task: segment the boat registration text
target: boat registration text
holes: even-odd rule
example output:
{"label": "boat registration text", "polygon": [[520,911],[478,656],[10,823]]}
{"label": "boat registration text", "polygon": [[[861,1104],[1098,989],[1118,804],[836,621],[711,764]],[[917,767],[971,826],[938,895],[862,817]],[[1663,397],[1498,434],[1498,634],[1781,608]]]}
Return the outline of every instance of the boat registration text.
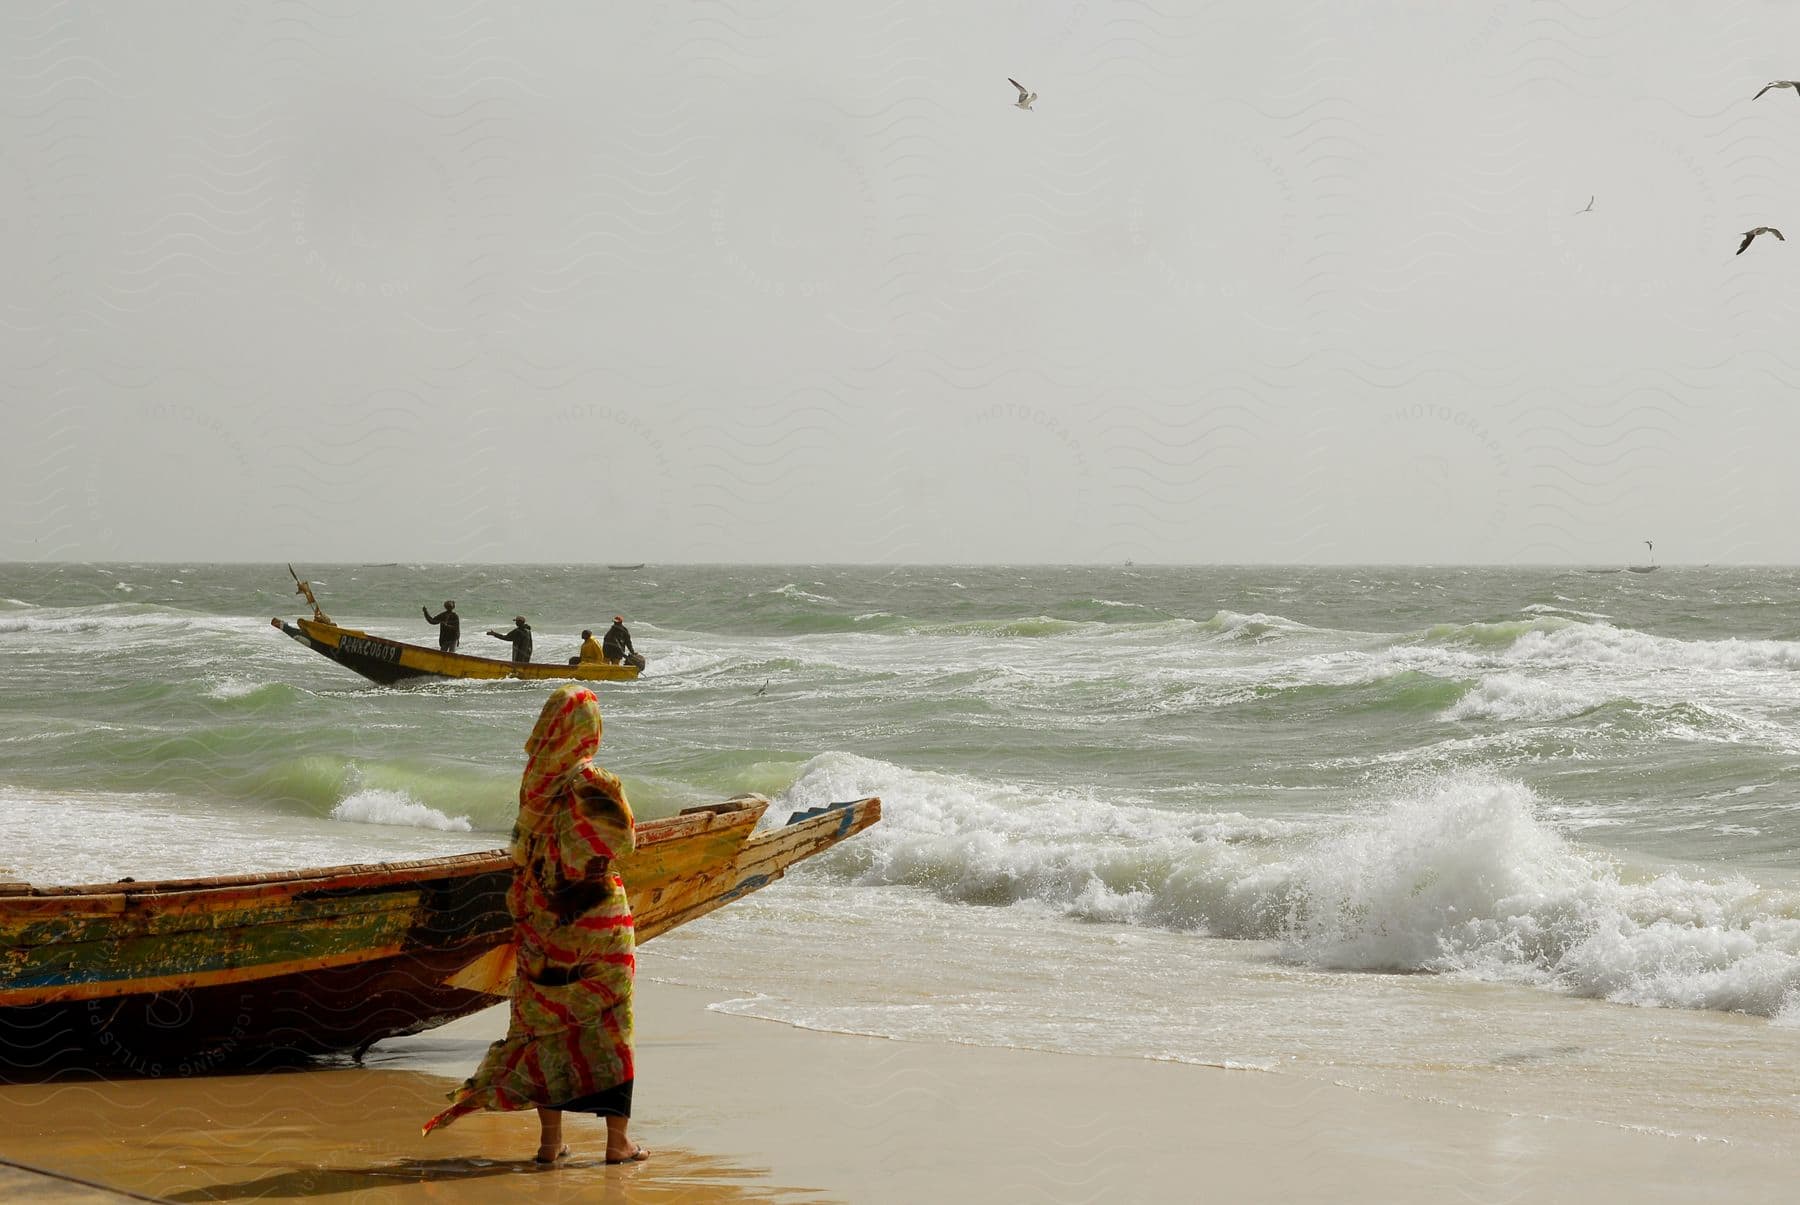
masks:
{"label": "boat registration text", "polygon": [[338,651],[349,655],[366,657],[391,663],[399,662],[401,650],[398,646],[385,642],[362,637],[345,635],[339,638]]}

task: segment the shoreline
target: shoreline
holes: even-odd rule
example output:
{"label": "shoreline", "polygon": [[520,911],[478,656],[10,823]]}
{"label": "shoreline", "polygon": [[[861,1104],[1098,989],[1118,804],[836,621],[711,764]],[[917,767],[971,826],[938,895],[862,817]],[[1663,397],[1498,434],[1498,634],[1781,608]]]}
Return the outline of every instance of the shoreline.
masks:
{"label": "shoreline", "polygon": [[0,1089],[7,1158],[175,1202],[335,1196],[360,1202],[489,1201],[497,1188],[531,1201],[810,1201],[1213,1199],[1252,1201],[1572,1200],[1633,1202],[1694,1199],[1777,1200],[1792,1171],[1791,1147],[1677,1137],[1602,1124],[1491,1113],[1267,1073],[1137,1059],[902,1041],[808,1030],[709,1010],[719,993],[644,979],[638,1005],[640,1079],[632,1134],[654,1153],[647,1164],[608,1168],[597,1158],[604,1126],[590,1117],[565,1120],[571,1161],[550,1172],[530,1164],[537,1129],[533,1114],[476,1114],[424,1139],[417,1130],[505,1025],[503,1007],[376,1048],[366,1066],[168,1080],[72,1080]]}

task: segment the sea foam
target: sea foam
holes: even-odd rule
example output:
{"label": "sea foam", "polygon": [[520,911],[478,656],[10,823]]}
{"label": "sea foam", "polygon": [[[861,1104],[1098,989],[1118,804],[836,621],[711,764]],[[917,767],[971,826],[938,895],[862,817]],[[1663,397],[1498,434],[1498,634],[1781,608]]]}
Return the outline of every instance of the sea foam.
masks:
{"label": "sea foam", "polygon": [[1485,773],[1446,776],[1419,792],[1396,799],[1294,859],[1285,950],[1295,961],[1339,969],[1460,972],[1486,979],[1523,981],[1623,1003],[1778,1014],[1800,983],[1800,900],[1735,879],[1714,883],[1667,871],[1653,877],[1633,876],[1562,838],[1539,818],[1537,800],[1525,786]]}
{"label": "sea foam", "polygon": [[904,884],[959,904],[1047,907],[1073,918],[1166,928],[1223,938],[1272,940],[1293,963],[1331,970],[1451,973],[1633,1004],[1783,1015],[1800,991],[1800,899],[1734,879],[1716,883],[1675,873],[1635,874],[1566,838],[1541,815],[1540,801],[1525,785],[1486,771],[1464,771],[1419,778],[1409,786],[1369,800],[1352,816],[1327,825],[1113,804],[1075,793],[981,782],[962,776],[915,771],[841,753],[811,761],[788,793],[788,802],[816,803],[874,793],[884,798],[884,822],[822,860],[827,870],[865,884]]}
{"label": "sea foam", "polygon": [[1443,718],[1450,720],[1542,721],[1568,718],[1589,710],[1607,701],[1603,693],[1569,687],[1554,681],[1507,673],[1486,677],[1443,713]]}
{"label": "sea foam", "polygon": [[332,819],[346,822],[403,826],[458,832],[471,832],[472,826],[469,816],[450,817],[400,791],[380,788],[365,788],[350,795],[333,807],[330,813]]}
{"label": "sea foam", "polygon": [[1509,661],[1537,665],[1661,669],[1678,667],[1711,670],[1792,670],[1800,667],[1800,643],[1774,640],[1682,640],[1604,624],[1572,622],[1556,629],[1537,628],[1521,633],[1509,651]]}

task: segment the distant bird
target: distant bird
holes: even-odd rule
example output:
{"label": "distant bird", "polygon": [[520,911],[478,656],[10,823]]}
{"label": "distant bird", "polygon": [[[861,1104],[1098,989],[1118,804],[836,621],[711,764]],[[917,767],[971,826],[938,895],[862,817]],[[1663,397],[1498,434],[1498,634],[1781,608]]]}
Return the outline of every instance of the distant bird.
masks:
{"label": "distant bird", "polygon": [[1752,99],[1758,99],[1769,90],[1781,88],[1794,89],[1796,97],[1800,97],[1800,81],[1790,80],[1778,80],[1766,84]]}
{"label": "distant bird", "polygon": [[1742,242],[1734,254],[1742,254],[1756,237],[1762,234],[1773,234],[1779,241],[1785,241],[1784,237],[1778,229],[1766,226],[1760,226],[1744,233]]}
{"label": "distant bird", "polygon": [[1008,81],[1018,90],[1019,96],[1014,106],[1030,112],[1033,102],[1038,98],[1036,92],[1031,92],[1023,85],[1009,77]]}
{"label": "distant bird", "polygon": [[765,694],[768,686],[768,682],[765,682],[755,693],[756,696],[761,696]]}
{"label": "distant bird", "polygon": [[1595,198],[1592,194],[1586,208],[1580,211],[1576,211],[1575,217],[1593,211]]}

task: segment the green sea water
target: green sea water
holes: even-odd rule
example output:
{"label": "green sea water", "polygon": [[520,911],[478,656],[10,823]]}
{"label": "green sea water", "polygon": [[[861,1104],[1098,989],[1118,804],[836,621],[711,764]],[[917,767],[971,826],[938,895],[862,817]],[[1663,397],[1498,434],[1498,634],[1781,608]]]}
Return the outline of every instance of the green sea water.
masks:
{"label": "green sea water", "polygon": [[[1223,808],[1281,820],[1346,813],[1390,781],[1418,772],[1498,771],[1534,789],[1563,822],[1618,853],[1791,869],[1800,846],[1788,825],[1800,786],[1789,781],[1800,717],[1800,574],[1783,570],[1665,569],[1654,575],[1547,570],[1036,568],[653,567],[634,572],[552,567],[308,566],[333,617],[381,634],[435,644],[417,609],[454,595],[466,617],[464,651],[504,656],[507,646],[483,634],[523,610],[534,624],[540,661],[572,655],[580,633],[624,612],[653,665],[640,683],[605,685],[609,756],[651,813],[745,789],[783,791],[819,756],[846,753],[889,765],[1192,815]],[[145,793],[322,819],[358,788],[394,792],[487,832],[508,828],[520,743],[546,688],[507,682],[380,689],[282,639],[267,620],[305,612],[282,566],[0,566],[0,655],[5,657],[0,787]]]}

